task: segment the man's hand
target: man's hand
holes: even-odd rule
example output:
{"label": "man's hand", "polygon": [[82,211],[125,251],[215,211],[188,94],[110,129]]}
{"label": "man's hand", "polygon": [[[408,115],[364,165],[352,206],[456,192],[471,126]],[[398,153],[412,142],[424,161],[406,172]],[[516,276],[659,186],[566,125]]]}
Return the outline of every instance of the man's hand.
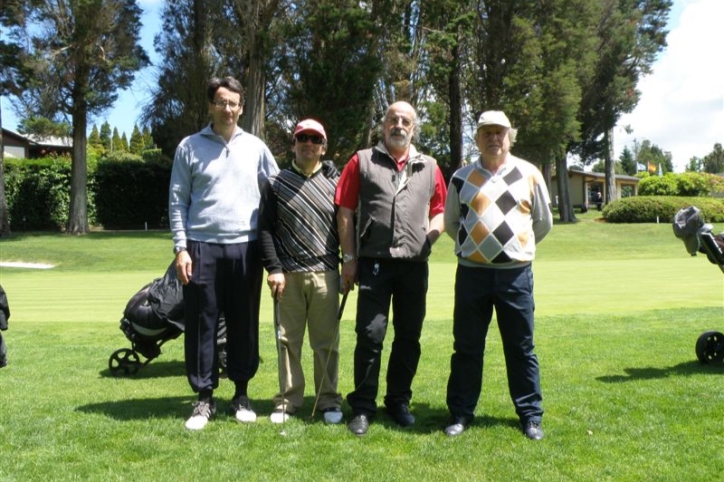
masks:
{"label": "man's hand", "polygon": [[176,256],[176,272],[179,279],[183,285],[187,285],[190,281],[192,276],[192,261],[190,256],[186,250],[184,250],[179,252]]}
{"label": "man's hand", "polygon": [[274,273],[268,275],[267,280],[267,284],[271,291],[271,296],[276,299],[281,300],[285,286],[285,277],[284,273]]}
{"label": "man's hand", "polygon": [[342,289],[342,293],[345,294],[350,291],[354,291],[354,286],[357,280],[358,260],[352,260],[342,264],[342,270],[341,279]]}

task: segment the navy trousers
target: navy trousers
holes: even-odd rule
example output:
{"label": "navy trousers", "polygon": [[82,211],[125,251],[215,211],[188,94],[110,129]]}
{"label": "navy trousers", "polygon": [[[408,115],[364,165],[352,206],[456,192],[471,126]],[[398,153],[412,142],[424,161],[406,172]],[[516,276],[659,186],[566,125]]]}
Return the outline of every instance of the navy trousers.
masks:
{"label": "navy trousers", "polygon": [[354,413],[375,414],[383,345],[389,321],[390,304],[392,307],[392,322],[394,334],[387,370],[387,392],[385,398],[385,405],[409,404],[412,394],[411,385],[416,372],[421,353],[419,341],[426,309],[426,295],[428,287],[428,262],[416,262],[390,259],[380,260],[360,258],[358,268],[359,289],[356,322],[357,341],[354,354],[354,373],[355,389],[346,397]]}
{"label": "navy trousers", "polygon": [[494,308],[502,340],[510,395],[521,422],[540,422],[543,414],[538,360],[534,352],[534,318],[533,275],[530,265],[521,268],[507,269],[472,268],[458,265],[456,275],[454,321],[454,352],[451,358],[451,369],[447,390],[447,405],[451,414],[472,419],[482,390],[485,343]]}
{"label": "navy trousers", "polygon": [[193,263],[191,282],[183,288],[185,313],[185,361],[188,380],[194,392],[218,388],[219,380],[217,335],[219,315],[224,314],[226,325],[227,375],[231,381],[247,381],[255,376],[259,363],[258,330],[262,274],[261,255],[257,241],[234,244],[217,244],[189,241],[187,247]]}

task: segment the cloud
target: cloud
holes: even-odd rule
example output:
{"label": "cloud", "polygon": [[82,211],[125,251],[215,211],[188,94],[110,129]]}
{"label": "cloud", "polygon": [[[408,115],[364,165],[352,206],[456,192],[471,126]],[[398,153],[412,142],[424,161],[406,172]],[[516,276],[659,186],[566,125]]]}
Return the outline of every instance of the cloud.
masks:
{"label": "cloud", "polygon": [[[632,147],[634,141],[647,139],[665,151],[671,152],[675,170],[682,173],[692,156],[703,157],[712,151],[715,143],[724,143],[724,64],[719,51],[724,44],[724,29],[720,29],[720,21],[724,16],[724,0],[676,0],[672,12],[681,11],[679,18],[670,18],[671,29],[667,38],[668,46],[653,66],[653,73],[641,80],[638,87],[642,94],[639,104],[633,112],[622,117],[614,134],[615,153],[618,157],[624,146]],[[624,128],[628,124],[633,130],[632,134],[626,134]]]}

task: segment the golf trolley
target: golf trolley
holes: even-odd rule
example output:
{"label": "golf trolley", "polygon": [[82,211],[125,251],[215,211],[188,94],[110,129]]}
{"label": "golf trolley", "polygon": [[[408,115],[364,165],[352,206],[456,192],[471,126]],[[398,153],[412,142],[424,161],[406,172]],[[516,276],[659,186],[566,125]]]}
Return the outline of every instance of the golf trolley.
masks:
{"label": "golf trolley", "polygon": [[[713,228],[712,224],[705,224],[702,219],[700,210],[693,206],[679,210],[674,218],[673,227],[676,237],[683,240],[687,250],[692,256],[696,256],[697,252],[705,254],[710,262],[717,265],[724,273],[724,232],[717,235],[712,233]],[[701,334],[697,340],[695,348],[697,357],[702,364],[719,363],[724,362],[724,333],[713,330],[708,330]]]}
{"label": "golf trolley", "polygon": [[[156,279],[139,290],[128,302],[120,322],[120,329],[131,343],[131,348],[121,348],[111,354],[108,364],[112,376],[124,376],[133,375],[161,354],[161,346],[168,341],[178,338],[184,332],[183,311],[183,297],[182,286],[176,275],[175,266],[172,262],[164,276]],[[217,337],[219,366],[222,370],[226,368],[226,331],[224,315],[220,317]],[[146,361],[141,361],[142,356]]]}

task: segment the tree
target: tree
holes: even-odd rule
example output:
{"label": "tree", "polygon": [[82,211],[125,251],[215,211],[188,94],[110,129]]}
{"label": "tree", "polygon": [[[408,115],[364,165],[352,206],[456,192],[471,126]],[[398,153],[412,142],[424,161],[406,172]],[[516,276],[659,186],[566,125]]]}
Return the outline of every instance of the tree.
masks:
{"label": "tree", "polygon": [[146,125],[143,130],[143,135],[144,149],[150,149],[155,147],[154,142],[150,128]]}
{"label": "tree", "polygon": [[470,74],[466,66],[473,44],[475,13],[469,2],[448,0],[444,1],[421,3],[421,17],[422,29],[426,33],[423,45],[428,58],[427,62],[421,62],[421,68],[426,70],[426,77],[435,98],[424,103],[429,122],[422,129],[422,144],[428,148],[437,159],[443,171],[450,174],[464,163],[465,153],[464,130],[470,131],[472,127],[465,119],[466,110],[465,97],[466,76]]}
{"label": "tree", "polygon": [[114,127],[111,142],[111,147],[110,152],[121,152],[125,150],[124,147],[123,142],[119,133],[118,129]]}
{"label": "tree", "polygon": [[636,151],[636,159],[637,163],[642,164],[648,170],[650,174],[658,174],[660,165],[660,167],[662,174],[673,172],[672,156],[670,152],[664,152],[660,147],[655,144],[652,144],[648,139],[644,139],[638,147]]}
{"label": "tree", "polygon": [[685,169],[686,172],[703,172],[704,168],[704,164],[703,159],[698,157],[694,156],[690,158],[690,159]]}
{"label": "tree", "polygon": [[[161,14],[163,25],[160,33],[154,38],[154,49],[165,61],[157,67],[158,83],[152,90],[150,102],[144,106],[141,123],[153,129],[155,142],[167,156],[173,157],[176,148],[181,139],[201,129],[208,121],[208,100],[206,96],[206,87],[209,79],[220,74],[238,76],[238,72],[226,67],[213,41],[218,41],[221,35],[233,36],[240,46],[238,31],[225,29],[229,21],[224,16],[224,0],[184,0],[172,1],[166,0]],[[233,61],[229,58],[227,64]]]}
{"label": "tree", "polygon": [[99,137],[102,145],[106,152],[112,152],[112,131],[109,123],[106,120],[101,126]]}
{"label": "tree", "polygon": [[621,167],[624,173],[633,176],[638,172],[637,164],[633,154],[629,148],[625,147],[620,156],[619,161]]}
{"label": "tree", "polygon": [[32,135],[45,139],[52,137],[70,137],[72,132],[72,128],[70,124],[66,122],[57,122],[42,116],[30,116],[21,120],[18,126],[18,130],[20,133]]}
{"label": "tree", "polygon": [[143,135],[136,124],[134,124],[133,132],[132,132],[130,140],[129,151],[134,154],[141,155],[146,147]]}
{"label": "tree", "polygon": [[96,149],[103,149],[103,143],[102,143],[99,131],[96,125],[94,123],[91,133],[88,138],[88,145]]}
{"label": "tree", "polygon": [[86,138],[88,116],[100,113],[113,105],[118,96],[117,91],[130,85],[136,71],[148,64],[148,57],[139,44],[141,10],[134,0],[77,0],[69,2],[48,0],[30,0],[10,13],[16,26],[9,30],[8,37],[19,52],[20,62],[32,75],[21,75],[15,79],[10,79],[13,94],[24,104],[54,120],[61,117],[70,118],[73,130],[70,205],[67,232],[73,234],[88,233]]}
{"label": "tree", "polygon": [[720,143],[716,143],[713,148],[713,151],[704,157],[703,162],[703,168],[704,172],[715,174],[719,174],[724,173],[724,152]]}
{"label": "tree", "polygon": [[[370,126],[369,107],[374,99],[375,84],[381,72],[381,61],[373,45],[377,30],[368,12],[353,0],[321,0],[317,2],[309,2],[305,8],[297,10],[295,15],[291,15],[283,30],[287,47],[281,65],[282,77],[286,86],[285,107],[281,117],[277,116],[277,122],[283,125],[284,118],[300,119],[306,117],[315,117],[321,120],[326,128],[329,140],[327,155],[341,163],[345,162],[353,152],[366,142],[366,133]],[[289,141],[289,133],[283,133],[286,146]]]}
{"label": "tree", "polygon": [[666,19],[671,6],[671,0],[602,0],[601,13],[596,29],[598,40],[596,51],[600,52],[595,67],[595,73],[583,87],[583,95],[579,113],[581,128],[580,140],[572,145],[572,150],[587,162],[602,158],[606,160],[606,203],[617,199],[612,150],[613,142],[613,129],[622,114],[632,111],[639,101],[639,94],[635,87],[641,78],[650,72],[656,56],[666,45]]}

